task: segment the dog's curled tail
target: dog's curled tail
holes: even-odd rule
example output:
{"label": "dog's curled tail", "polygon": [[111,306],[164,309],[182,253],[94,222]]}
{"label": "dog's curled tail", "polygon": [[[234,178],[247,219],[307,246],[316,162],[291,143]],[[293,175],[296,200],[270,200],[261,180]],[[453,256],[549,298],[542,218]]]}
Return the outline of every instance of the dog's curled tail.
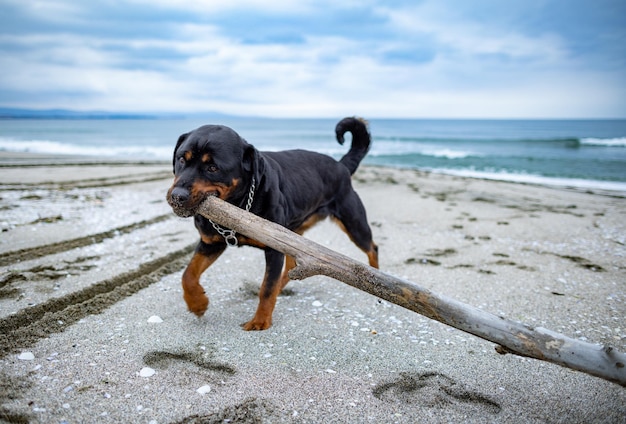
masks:
{"label": "dog's curled tail", "polygon": [[344,145],[344,134],[349,131],[352,135],[351,148],[345,156],[340,159],[341,163],[348,168],[350,174],[354,174],[360,163],[367,153],[371,144],[371,140],[367,125],[367,121],[361,118],[349,117],[341,120],[336,126],[335,131],[337,140],[340,144]]}

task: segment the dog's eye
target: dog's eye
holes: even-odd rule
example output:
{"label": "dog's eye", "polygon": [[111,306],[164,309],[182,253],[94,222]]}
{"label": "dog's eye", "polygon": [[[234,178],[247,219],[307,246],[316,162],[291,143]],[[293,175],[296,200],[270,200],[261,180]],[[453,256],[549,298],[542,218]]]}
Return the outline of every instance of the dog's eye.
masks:
{"label": "dog's eye", "polygon": [[178,164],[180,165],[184,165],[186,161],[185,162],[185,158],[181,156],[178,160]]}
{"label": "dog's eye", "polygon": [[214,164],[207,164],[205,167],[208,172],[213,173],[217,172],[218,171],[218,167]]}

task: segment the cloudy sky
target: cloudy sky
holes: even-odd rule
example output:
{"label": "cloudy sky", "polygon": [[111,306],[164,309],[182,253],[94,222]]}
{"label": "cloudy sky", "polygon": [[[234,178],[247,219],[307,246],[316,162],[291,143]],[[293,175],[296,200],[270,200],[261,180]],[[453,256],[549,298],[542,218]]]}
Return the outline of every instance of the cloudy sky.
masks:
{"label": "cloudy sky", "polygon": [[626,117],[626,0],[284,0],[0,0],[0,107],[145,112],[194,112],[215,111],[229,114],[280,117],[334,117],[354,114],[370,117],[567,118]]}

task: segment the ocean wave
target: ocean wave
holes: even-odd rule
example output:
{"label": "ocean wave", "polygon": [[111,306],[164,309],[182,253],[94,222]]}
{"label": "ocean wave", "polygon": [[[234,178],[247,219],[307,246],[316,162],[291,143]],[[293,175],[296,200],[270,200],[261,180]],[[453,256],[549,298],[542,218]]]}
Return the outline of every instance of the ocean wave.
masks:
{"label": "ocean wave", "polygon": [[582,138],[580,141],[580,145],[602,146],[609,147],[626,147],[626,137],[621,137],[617,138]]}
{"label": "ocean wave", "polygon": [[170,159],[172,154],[172,147],[167,147],[130,145],[126,146],[88,146],[44,140],[36,140],[26,141],[4,138],[0,138],[0,150],[14,152],[22,152],[42,154],[61,155],[88,156],[102,156],[110,158],[122,158],[127,159],[131,157],[134,159]]}
{"label": "ocean wave", "polygon": [[421,150],[420,154],[427,156],[439,157],[443,158],[452,159],[459,159],[468,157],[473,156],[478,156],[477,154],[470,151],[466,151],[456,150],[446,148],[432,149],[426,149]]}
{"label": "ocean wave", "polygon": [[[5,138],[0,138],[0,150],[44,154],[74,155],[81,156],[103,156],[113,158],[132,156],[133,158],[170,159],[172,154],[173,146],[167,146],[113,145],[83,145],[46,140],[31,140],[27,141]],[[471,156],[481,156],[475,152],[423,143],[399,142],[385,141],[374,144],[368,155],[374,157],[385,157],[417,155],[451,159],[459,159]],[[338,158],[346,154],[349,148],[344,146],[322,143],[312,143],[307,146],[302,146],[306,149],[329,155]],[[262,151],[278,151],[288,149],[293,146],[275,144],[259,146]]]}
{"label": "ocean wave", "polygon": [[483,156],[473,151],[461,149],[457,149],[426,143],[399,141],[380,141],[374,143],[368,155],[375,157],[386,156],[418,155],[452,159],[459,159],[474,156]]}
{"label": "ocean wave", "polygon": [[506,171],[480,171],[473,169],[428,168],[425,168],[427,171],[463,177],[521,183],[533,184],[557,187],[571,187],[579,189],[596,189],[626,193],[626,182],[591,180],[571,178],[548,177],[534,174],[524,173],[517,173]]}

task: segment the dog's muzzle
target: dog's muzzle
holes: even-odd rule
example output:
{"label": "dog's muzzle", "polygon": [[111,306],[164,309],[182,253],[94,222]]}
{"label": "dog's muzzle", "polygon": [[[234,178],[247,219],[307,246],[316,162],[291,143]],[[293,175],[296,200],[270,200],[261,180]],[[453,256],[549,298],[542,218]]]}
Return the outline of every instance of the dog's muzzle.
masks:
{"label": "dog's muzzle", "polygon": [[192,216],[195,214],[195,210],[190,209],[188,203],[190,199],[190,195],[189,191],[179,187],[174,187],[168,192],[167,197],[167,201],[173,210],[175,214],[179,216],[184,218]]}

